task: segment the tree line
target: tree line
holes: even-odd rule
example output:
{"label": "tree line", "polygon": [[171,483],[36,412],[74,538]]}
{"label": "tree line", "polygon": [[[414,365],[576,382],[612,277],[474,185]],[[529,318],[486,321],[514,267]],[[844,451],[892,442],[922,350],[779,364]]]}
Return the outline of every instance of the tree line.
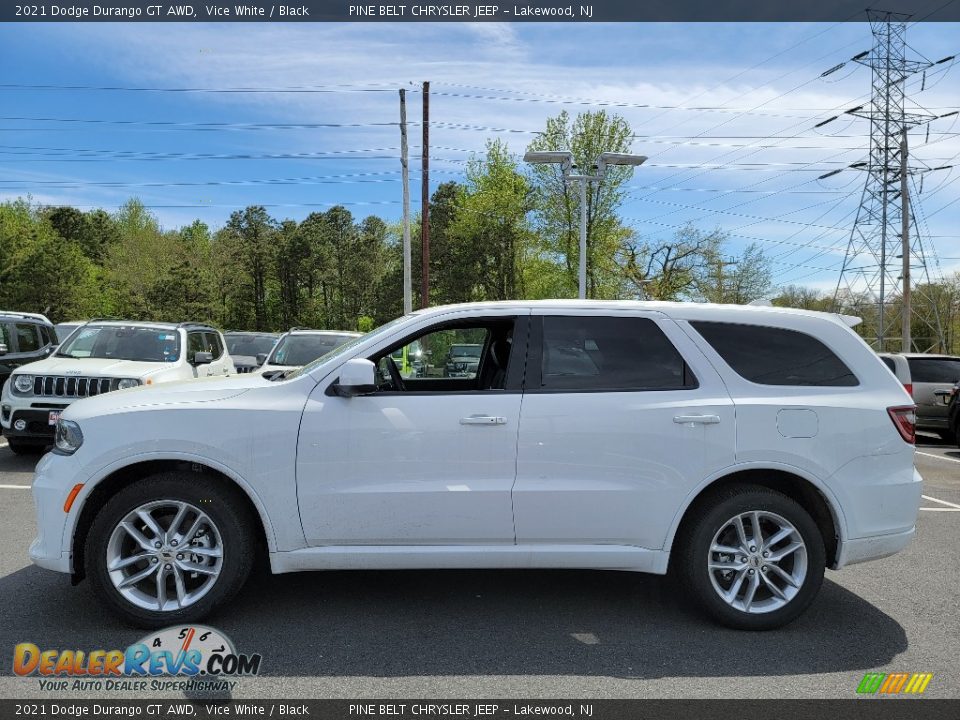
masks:
{"label": "tree line", "polygon": [[[134,197],[115,212],[39,205],[23,198],[0,204],[0,308],[45,312],[56,321],[95,317],[212,322],[225,329],[282,330],[294,326],[365,331],[402,313],[402,227],[374,215],[359,218],[341,204],[296,220],[273,217],[264,206],[253,205],[232,213],[222,227],[212,228],[198,220],[177,229],[164,229],[154,214]],[[525,166],[501,140],[490,140],[484,151],[467,161],[463,181],[439,184],[430,200],[430,304],[491,300],[576,297],[577,290],[580,200],[578,189],[565,181],[559,165]],[[653,299],[745,303],[774,295],[770,261],[756,242],[732,255],[728,236],[720,231],[687,226],[666,237],[641,234],[619,216],[633,168],[612,166],[603,183],[591,185],[587,198],[588,254],[588,295],[600,299]],[[632,129],[622,117],[600,111],[551,117],[528,150],[570,150],[578,167],[589,168],[602,151],[629,152]],[[414,307],[420,305],[420,220],[412,221]],[[775,304],[824,305],[826,297],[799,297],[797,288],[787,288],[774,299]],[[957,306],[957,295],[940,296],[949,307]]]}

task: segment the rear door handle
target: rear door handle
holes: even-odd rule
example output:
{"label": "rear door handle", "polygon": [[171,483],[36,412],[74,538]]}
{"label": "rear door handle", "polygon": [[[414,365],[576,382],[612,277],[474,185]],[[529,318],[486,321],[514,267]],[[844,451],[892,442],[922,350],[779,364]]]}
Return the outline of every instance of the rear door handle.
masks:
{"label": "rear door handle", "polygon": [[462,417],[459,421],[461,425],[505,425],[508,420],[504,417],[500,416],[470,415],[472,416]]}
{"label": "rear door handle", "polygon": [[673,418],[674,423],[681,424],[715,424],[720,423],[721,419],[718,415],[680,415]]}

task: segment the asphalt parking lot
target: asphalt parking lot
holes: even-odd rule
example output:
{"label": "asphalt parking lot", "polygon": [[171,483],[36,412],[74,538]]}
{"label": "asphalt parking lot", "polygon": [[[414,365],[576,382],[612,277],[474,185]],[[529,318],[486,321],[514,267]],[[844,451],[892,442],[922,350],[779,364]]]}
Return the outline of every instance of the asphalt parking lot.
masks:
{"label": "asphalt parking lot", "polygon": [[[525,697],[711,697],[850,698],[865,672],[933,672],[926,696],[960,698],[960,557],[960,449],[926,436],[918,444],[917,465],[926,481],[917,539],[905,552],[888,559],[829,573],[815,605],[802,618],[783,630],[750,634],[716,627],[682,606],[668,579],[614,572],[523,571],[488,572],[335,572],[253,578],[239,599],[207,621],[231,637],[240,652],[263,654],[262,676],[240,680],[231,697]],[[40,692],[37,679],[12,676],[12,652],[16,642],[32,642],[43,648],[109,649],[126,647],[144,634],[123,626],[100,608],[85,584],[73,589],[67,577],[33,567],[26,552],[36,529],[29,489],[35,459],[15,457],[0,439],[0,698],[82,697],[82,693]]]}

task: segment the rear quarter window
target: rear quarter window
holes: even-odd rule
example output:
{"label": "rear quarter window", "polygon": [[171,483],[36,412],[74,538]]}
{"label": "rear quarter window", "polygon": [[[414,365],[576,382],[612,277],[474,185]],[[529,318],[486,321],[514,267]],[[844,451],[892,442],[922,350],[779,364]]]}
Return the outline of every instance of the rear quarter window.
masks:
{"label": "rear quarter window", "polygon": [[960,381],[960,358],[911,358],[907,360],[911,371],[913,383],[934,383],[953,384]]}
{"label": "rear quarter window", "polygon": [[819,340],[808,334],[792,330],[756,325],[695,321],[690,323],[732,369],[744,378],[757,384],[783,386],[851,387],[859,385],[857,378],[839,357]]}

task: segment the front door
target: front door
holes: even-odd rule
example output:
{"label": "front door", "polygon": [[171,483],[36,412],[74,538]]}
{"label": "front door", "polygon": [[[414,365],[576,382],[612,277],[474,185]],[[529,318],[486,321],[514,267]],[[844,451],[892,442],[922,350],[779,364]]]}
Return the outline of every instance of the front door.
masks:
{"label": "front door", "polygon": [[433,325],[384,347],[369,357],[378,367],[378,390],[370,395],[346,398],[328,394],[329,382],[320,383],[307,402],[300,430],[297,466],[298,498],[304,532],[309,545],[490,545],[515,543],[510,491],[515,479],[516,448],[521,400],[521,382],[525,352],[525,318],[495,317]]}

